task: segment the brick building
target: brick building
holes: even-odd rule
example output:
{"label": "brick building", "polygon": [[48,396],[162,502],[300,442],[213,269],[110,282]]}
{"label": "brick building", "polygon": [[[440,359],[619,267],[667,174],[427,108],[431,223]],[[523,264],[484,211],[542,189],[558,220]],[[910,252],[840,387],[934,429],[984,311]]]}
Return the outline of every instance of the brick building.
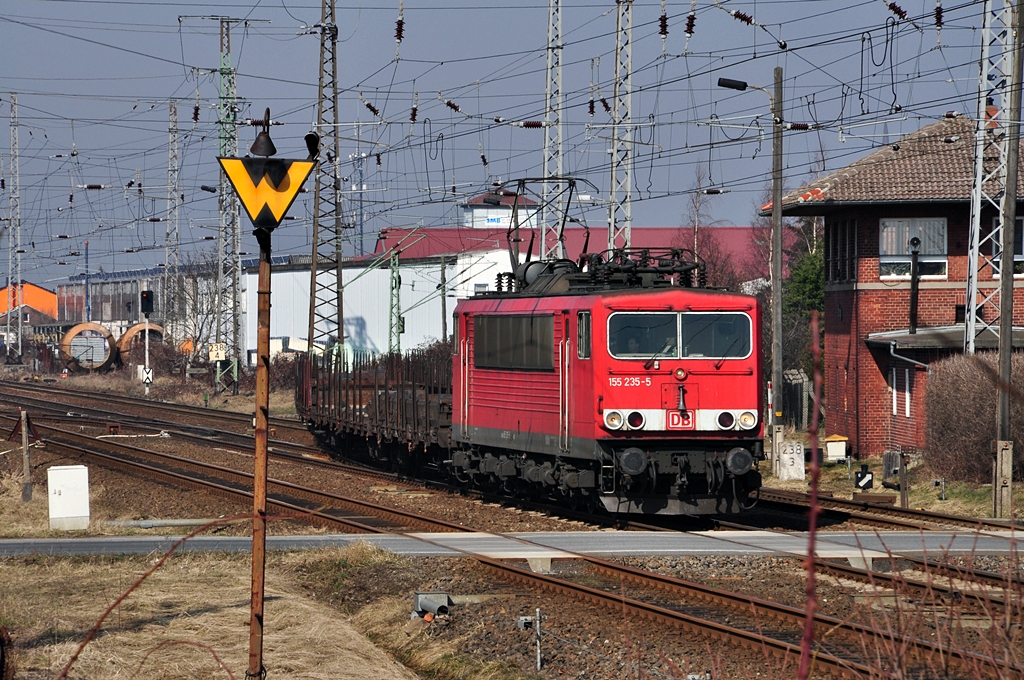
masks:
{"label": "brick building", "polygon": [[[835,172],[815,180],[783,197],[784,216],[823,216],[825,228],[825,367],[826,431],[847,436],[854,455],[866,458],[898,447],[905,451],[925,448],[924,390],[930,362],[963,352],[970,224],[970,200],[974,171],[974,120],[959,115],[935,122]],[[916,333],[910,333],[910,239],[919,237],[919,306]],[[1024,282],[1019,263],[1014,290],[1014,346],[1024,344]],[[978,281],[983,292],[998,287],[998,275],[986,267],[979,268]],[[1018,217],[1015,251],[1016,262],[1024,263],[1020,221]],[[995,336],[988,334],[976,339],[978,349],[995,349]],[[992,225],[998,214],[990,205],[982,214],[982,225]]]}

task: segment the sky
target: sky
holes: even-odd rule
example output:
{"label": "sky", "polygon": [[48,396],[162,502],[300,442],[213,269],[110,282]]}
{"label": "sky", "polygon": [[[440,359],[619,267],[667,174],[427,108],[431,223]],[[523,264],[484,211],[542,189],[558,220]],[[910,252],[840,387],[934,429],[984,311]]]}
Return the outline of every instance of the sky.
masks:
{"label": "sky", "polygon": [[[178,112],[181,259],[202,258],[216,246],[217,196],[201,188],[218,186],[218,94],[221,18],[229,18],[231,63],[237,72],[238,119],[259,118],[270,107],[278,157],[306,157],[303,138],[316,121],[320,53],[321,3],[278,0],[173,3],[154,0],[4,0],[0,32],[0,125],[9,126],[12,94],[17,94],[23,279],[51,288],[86,270],[84,242],[89,241],[89,273],[151,267],[164,263],[168,214],[168,108],[173,100]],[[706,197],[703,225],[750,225],[771,183],[771,121],[766,93],[718,88],[718,77],[732,78],[772,89],[773,68],[783,67],[785,120],[813,124],[814,130],[785,132],[784,181],[789,189],[844,165],[953,111],[975,115],[982,2],[942,5],[942,26],[936,27],[936,0],[900,3],[877,0],[773,0],[722,2],[633,2],[633,225],[670,227],[691,224],[691,199],[698,186],[725,192]],[[460,221],[459,204],[501,182],[542,175],[544,131],[511,124],[544,119],[548,1],[406,0],[362,5],[337,1],[340,158],[346,213],[354,224],[362,198],[363,249],[372,250],[376,233],[385,227],[453,226]],[[615,67],[616,3],[612,0],[562,0],[563,130],[564,173],[590,182],[594,202],[576,209],[602,242],[606,235],[611,119],[600,99],[611,101]],[[274,236],[275,255],[311,253],[312,180]],[[0,142],[0,217],[8,218],[13,189],[10,145]],[[243,252],[254,258],[258,249],[243,213]],[[246,153],[256,129],[238,126],[239,152]],[[0,243],[0,268],[7,279],[7,233]],[[396,42],[396,20],[404,19],[403,40]],[[361,248],[352,230],[347,252]],[[658,32],[665,14],[668,34]]]}

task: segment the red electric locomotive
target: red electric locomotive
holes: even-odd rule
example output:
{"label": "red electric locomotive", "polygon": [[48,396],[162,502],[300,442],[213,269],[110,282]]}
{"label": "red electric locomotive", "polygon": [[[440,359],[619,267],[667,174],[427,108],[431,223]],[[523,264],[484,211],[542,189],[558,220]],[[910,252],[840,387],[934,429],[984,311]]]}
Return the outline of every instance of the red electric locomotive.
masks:
{"label": "red electric locomotive", "polygon": [[762,481],[754,463],[763,458],[760,309],[754,297],[701,287],[702,266],[689,250],[637,250],[585,255],[579,264],[565,260],[528,262],[499,277],[499,290],[460,301],[455,310],[455,342],[403,356],[305,357],[300,361],[296,408],[323,440],[347,454],[357,445],[379,463],[412,473],[434,469],[466,484],[520,496],[549,498],[612,513],[711,514],[739,512]]}
{"label": "red electric locomotive", "polygon": [[478,295],[457,304],[453,375],[451,467],[463,478],[503,485],[512,492],[549,495],[600,506],[612,513],[706,514],[738,512],[762,480],[753,463],[763,457],[760,309],[754,297],[691,286],[700,269],[686,250],[616,251],[587,258],[583,269],[568,261],[537,261],[520,267],[511,291]]}

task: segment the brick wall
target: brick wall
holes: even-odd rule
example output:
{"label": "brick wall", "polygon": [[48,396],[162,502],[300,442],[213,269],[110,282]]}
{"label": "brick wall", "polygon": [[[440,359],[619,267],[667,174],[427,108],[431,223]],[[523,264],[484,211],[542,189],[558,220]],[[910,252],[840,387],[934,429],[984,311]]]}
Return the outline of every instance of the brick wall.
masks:
{"label": "brick wall", "polygon": [[[859,457],[874,456],[898,445],[905,450],[925,448],[924,390],[927,372],[891,356],[887,350],[869,348],[864,340],[870,334],[909,328],[910,281],[885,279],[879,277],[879,220],[883,218],[926,217],[947,217],[947,277],[921,279],[918,304],[918,328],[954,325],[957,305],[965,305],[969,224],[968,206],[931,206],[898,206],[844,211],[826,217],[826,231],[842,221],[856,220],[856,281],[826,282],[825,305],[825,360],[826,432],[848,436],[852,452]],[[961,350],[957,347],[947,351],[897,350],[898,354],[926,363]],[[1024,325],[1024,288],[1014,288],[1014,325]],[[988,270],[979,274],[980,284],[996,284]],[[898,397],[896,413],[892,413],[894,386]],[[906,416],[906,398],[909,385],[910,416]],[[984,223],[991,223],[991,216],[985,216]]]}

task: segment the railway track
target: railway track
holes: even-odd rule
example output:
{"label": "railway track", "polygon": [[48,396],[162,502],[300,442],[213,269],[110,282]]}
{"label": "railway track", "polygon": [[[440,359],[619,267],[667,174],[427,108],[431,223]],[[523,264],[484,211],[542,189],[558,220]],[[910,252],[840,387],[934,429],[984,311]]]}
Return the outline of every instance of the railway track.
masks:
{"label": "railway track", "polygon": [[[817,556],[813,561],[816,571],[830,574],[835,577],[890,590],[895,593],[911,595],[942,606],[967,604],[979,611],[990,611],[994,608],[1019,614],[1024,602],[1024,580],[1011,574],[1001,574],[929,559],[900,555],[890,559],[894,574],[861,568]],[[723,520],[714,520],[715,526],[726,529],[761,532],[760,528]],[[898,569],[901,563],[909,563],[911,567],[926,574],[928,580],[914,579],[903,575]],[[793,559],[804,562],[806,557],[796,554]],[[934,577],[942,577],[946,582],[939,581]]]}
{"label": "railway track", "polygon": [[[819,496],[819,504],[823,511],[839,516],[846,516],[852,521],[873,525],[916,530],[942,530],[951,527],[964,527],[973,529],[1005,531],[1015,527],[1010,522],[986,518],[975,518],[944,514],[921,510],[900,508],[892,506],[862,501]],[[800,507],[805,510],[810,507],[810,497],[808,493],[763,487],[760,491],[760,501]],[[1016,527],[1024,529],[1024,524],[1016,523]]]}
{"label": "railway track", "polygon": [[[34,383],[17,383],[9,382],[4,384],[8,396],[13,391],[50,395],[50,401],[71,398],[103,403],[119,404],[127,407],[157,410],[162,414],[186,417],[193,421],[209,423],[212,428],[223,429],[227,423],[243,430],[252,426],[252,414],[199,408],[170,402],[141,399],[106,393],[95,393]],[[276,417],[271,417],[268,422],[270,427],[283,432],[290,432],[298,436],[309,437],[308,428],[298,420]],[[89,406],[73,405],[75,409],[89,410]],[[120,414],[125,418],[133,418],[128,414]],[[153,422],[160,422],[155,419],[147,419]],[[15,401],[9,396],[8,401]]]}
{"label": "railway track", "polygon": [[[506,580],[599,603],[615,611],[622,611],[756,650],[768,649],[778,656],[798,656],[799,640],[804,614],[802,610],[643,571],[592,558],[583,558],[589,567],[614,583],[628,582],[667,593],[673,601],[666,603],[657,598],[626,597],[614,587],[602,589],[532,572],[493,559],[477,558],[482,564]],[[251,474],[109,441],[98,441],[86,435],[41,426],[48,446],[69,455],[89,458],[98,464],[143,473],[173,484],[205,489],[243,501],[250,500]],[[430,531],[470,531],[465,527],[338,496],[275,480],[268,480],[269,505],[275,511],[356,533],[402,533],[412,528]],[[816,653],[817,667],[837,677],[862,677],[872,672],[870,660],[859,657],[856,640],[870,640],[884,647],[893,644],[893,634],[829,617],[815,616],[815,625],[820,634],[831,641]],[[1007,663],[922,640],[900,637],[897,641],[922,669],[944,667],[952,663],[968,671],[987,669],[986,675],[998,674]],[[787,627],[765,629],[764,621],[782,621]],[[839,644],[830,640],[842,633],[855,641]],[[746,617],[747,626],[734,625],[736,616]],[[1024,672],[1024,668],[1012,667],[1012,672]],[[91,450],[99,445],[104,451]]]}
{"label": "railway track", "polygon": [[[48,448],[62,454],[91,461],[102,466],[142,475],[169,483],[213,492],[239,502],[252,498],[252,474],[190,459],[106,440],[98,440],[90,436],[37,424],[36,427]],[[268,483],[268,507],[281,514],[305,518],[312,522],[346,531],[366,533],[399,532],[411,529],[433,531],[468,531],[465,527],[453,523],[424,518],[416,514],[322,491],[284,481],[270,479]],[[0,415],[0,419],[14,425],[14,418]]]}
{"label": "railway track", "polygon": [[[583,558],[590,568],[605,578],[604,587],[582,584],[543,574],[537,574],[496,560],[480,559],[481,563],[504,579],[602,605],[614,612],[624,612],[744,647],[757,652],[768,651],[779,657],[799,658],[801,637],[806,614],[804,610],[761,599],[717,589],[592,558]],[[868,677],[1017,677],[1024,672],[1024,666],[946,645],[817,614],[814,619],[816,645],[814,654],[816,670],[835,677],[863,678]],[[880,668],[866,650],[884,650],[901,649],[900,659],[909,661],[903,669]],[[623,585],[627,582],[661,595],[627,596]],[[953,667],[962,674],[947,675]]]}

